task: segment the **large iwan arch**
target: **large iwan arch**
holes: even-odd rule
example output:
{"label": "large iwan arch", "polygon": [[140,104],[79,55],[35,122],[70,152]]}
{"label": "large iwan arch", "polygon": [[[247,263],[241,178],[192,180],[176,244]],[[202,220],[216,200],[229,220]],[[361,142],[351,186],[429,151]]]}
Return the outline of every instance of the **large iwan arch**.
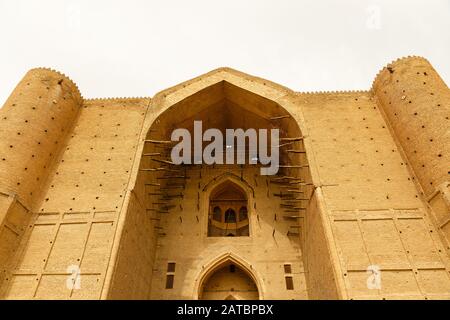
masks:
{"label": "large iwan arch", "polygon": [[[155,269],[166,271],[168,264],[176,264],[176,272],[152,277],[151,298],[179,297],[187,298],[185,293],[192,280],[188,277],[201,267],[195,260],[197,256],[214,258],[215,253],[227,244],[237,248],[237,254],[248,260],[250,265],[267,264],[259,259],[267,253],[263,244],[276,247],[282,245],[283,249],[272,249],[270,254],[275,260],[269,264],[282,266],[278,260],[294,261],[295,265],[301,265],[299,252],[303,243],[299,230],[302,218],[306,211],[315,183],[308,156],[309,152],[308,137],[303,126],[303,118],[299,109],[288,99],[293,93],[287,88],[228,69],[220,69],[157,94],[152,100],[149,107],[152,111],[145,120],[135,161],[130,184],[134,196],[152,220],[156,231],[153,240]],[[277,176],[260,176],[261,165],[201,165],[195,164],[171,165],[170,160],[170,151],[174,143],[170,141],[173,130],[181,128],[186,129],[193,135],[193,121],[202,121],[203,129],[216,128],[223,132],[227,129],[278,129],[280,133],[280,164]],[[214,186],[227,181],[238,184],[247,194],[247,208],[249,236],[242,236],[208,237],[209,195]],[[294,292],[286,291],[283,272],[275,290],[285,292],[287,298],[307,292],[303,273],[298,274]],[[128,215],[137,214],[127,210],[122,216],[124,226]],[[113,279],[121,272],[117,265],[112,275]],[[110,292],[119,290],[112,280]],[[294,203],[287,203],[289,213],[281,204],[287,200]],[[183,249],[185,242],[196,246]],[[185,270],[182,276],[179,270],[181,264]],[[119,259],[124,249],[117,251]],[[259,250],[261,254],[247,254]],[[266,294],[258,289],[260,297]],[[179,235],[183,235],[183,241],[178,240]]]}

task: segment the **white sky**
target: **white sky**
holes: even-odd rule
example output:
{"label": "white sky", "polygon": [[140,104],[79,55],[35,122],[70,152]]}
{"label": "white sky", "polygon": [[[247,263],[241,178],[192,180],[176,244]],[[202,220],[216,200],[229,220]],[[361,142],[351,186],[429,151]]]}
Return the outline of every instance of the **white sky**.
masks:
{"label": "white sky", "polygon": [[369,89],[377,72],[391,60],[408,55],[422,55],[431,62],[446,82],[450,84],[450,0],[375,0],[371,1],[355,0],[328,1],[236,0],[147,1],[143,0],[0,0],[0,106],[28,69],[40,66],[50,67],[63,72],[75,81],[85,97],[117,97],[152,96],[159,91],[221,66],[227,66],[274,81],[298,91],[346,90]]}

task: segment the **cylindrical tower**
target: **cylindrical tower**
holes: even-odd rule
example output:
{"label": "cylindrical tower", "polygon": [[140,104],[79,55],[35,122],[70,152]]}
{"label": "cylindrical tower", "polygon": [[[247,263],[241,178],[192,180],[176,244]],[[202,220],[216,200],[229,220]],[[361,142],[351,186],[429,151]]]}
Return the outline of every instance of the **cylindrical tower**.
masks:
{"label": "cylindrical tower", "polygon": [[441,185],[449,180],[450,168],[450,93],[449,89],[428,61],[420,57],[407,57],[396,61],[390,64],[379,73],[374,82],[372,89],[407,157],[410,165],[418,179],[427,197],[433,194]]}
{"label": "cylindrical tower", "polygon": [[76,85],[64,75],[49,69],[38,68],[30,70],[16,87],[0,111],[0,193],[12,195],[27,208],[32,208],[42,185],[46,179],[51,162],[61,145],[66,132],[74,120],[82,102],[82,98]]}

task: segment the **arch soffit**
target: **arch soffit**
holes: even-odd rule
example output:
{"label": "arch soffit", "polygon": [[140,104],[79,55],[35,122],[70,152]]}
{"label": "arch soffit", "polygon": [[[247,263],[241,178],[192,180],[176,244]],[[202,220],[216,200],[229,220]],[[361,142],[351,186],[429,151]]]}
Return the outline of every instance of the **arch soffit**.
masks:
{"label": "arch soffit", "polygon": [[248,195],[250,195],[254,198],[255,194],[253,187],[244,179],[243,179],[235,174],[228,172],[227,172],[215,177],[208,182],[206,184],[201,191],[206,192],[208,198],[211,193],[215,188],[216,187],[227,181],[229,181],[235,184],[242,189]]}
{"label": "arch soffit", "polygon": [[[168,110],[173,106],[185,99],[201,91],[217,84],[221,82],[225,82],[232,85],[278,104],[287,113],[294,119],[297,119],[295,115],[301,116],[295,112],[295,106],[294,101],[285,97],[295,97],[295,92],[288,88],[261,78],[256,77],[228,68],[219,68],[203,75],[187,81],[158,93],[152,99],[149,107],[153,112],[153,116],[147,120],[143,131],[146,135],[155,120],[163,113]],[[299,122],[300,131],[305,133]]]}

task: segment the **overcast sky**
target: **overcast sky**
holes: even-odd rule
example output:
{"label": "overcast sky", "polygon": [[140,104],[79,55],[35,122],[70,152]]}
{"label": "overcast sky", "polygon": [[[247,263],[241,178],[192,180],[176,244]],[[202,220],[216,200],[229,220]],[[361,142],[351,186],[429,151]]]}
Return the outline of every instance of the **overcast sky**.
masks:
{"label": "overcast sky", "polygon": [[113,97],[152,96],[159,91],[221,66],[228,66],[279,83],[297,91],[346,90],[369,89],[377,72],[391,60],[408,55],[420,55],[426,57],[449,85],[450,78],[450,0],[401,0],[369,1],[357,0],[325,1],[241,0],[205,1],[85,0],[0,0],[0,101],[1,105],[28,69],[41,66],[50,67],[63,72],[77,83],[84,97]]}

